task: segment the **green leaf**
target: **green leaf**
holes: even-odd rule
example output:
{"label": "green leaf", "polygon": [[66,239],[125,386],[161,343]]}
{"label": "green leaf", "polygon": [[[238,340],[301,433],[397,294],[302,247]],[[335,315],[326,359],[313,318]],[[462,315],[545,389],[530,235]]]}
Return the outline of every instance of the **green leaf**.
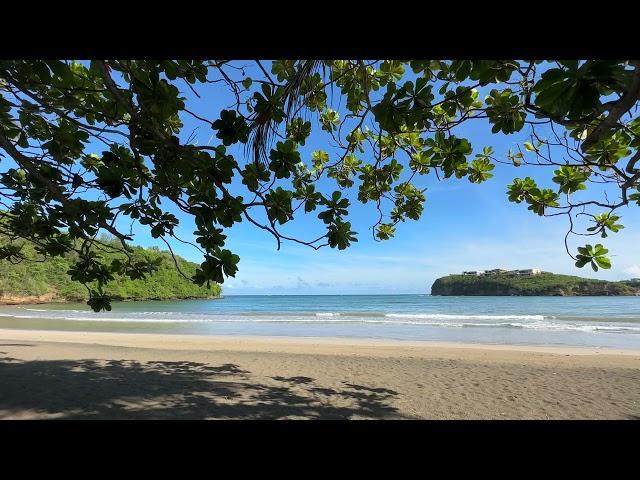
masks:
{"label": "green leaf", "polygon": [[235,111],[222,110],[219,119],[212,123],[212,128],[218,131],[216,137],[222,140],[225,145],[229,146],[238,142],[247,143],[249,130],[245,121],[242,117],[238,117]]}

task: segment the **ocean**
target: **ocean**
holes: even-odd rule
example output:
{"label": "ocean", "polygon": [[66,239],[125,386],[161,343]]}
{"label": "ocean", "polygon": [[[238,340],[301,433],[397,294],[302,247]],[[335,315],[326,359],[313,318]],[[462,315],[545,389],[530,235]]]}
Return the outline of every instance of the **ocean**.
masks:
{"label": "ocean", "polygon": [[142,302],[114,302],[112,312],[93,313],[86,304],[59,304],[24,306],[0,306],[0,328],[179,334],[274,336],[382,339],[496,344],[562,345],[640,349],[640,297],[446,297],[423,295],[273,295],[269,296],[229,296],[215,300],[154,301]]}

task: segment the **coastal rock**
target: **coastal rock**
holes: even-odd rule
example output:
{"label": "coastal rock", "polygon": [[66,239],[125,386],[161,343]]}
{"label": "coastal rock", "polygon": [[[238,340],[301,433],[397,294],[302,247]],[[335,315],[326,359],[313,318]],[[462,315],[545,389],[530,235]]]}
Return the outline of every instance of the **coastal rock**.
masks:
{"label": "coastal rock", "polygon": [[49,292],[42,295],[0,295],[0,305],[13,305],[36,304],[54,303],[60,301],[57,297],[56,292]]}

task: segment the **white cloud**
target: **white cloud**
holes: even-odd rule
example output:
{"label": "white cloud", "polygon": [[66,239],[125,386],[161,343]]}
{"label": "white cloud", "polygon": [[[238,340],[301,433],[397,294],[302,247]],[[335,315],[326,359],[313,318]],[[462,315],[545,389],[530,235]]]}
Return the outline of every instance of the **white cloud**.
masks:
{"label": "white cloud", "polygon": [[632,277],[636,278],[640,278],[640,265],[631,265],[623,270],[624,272]]}

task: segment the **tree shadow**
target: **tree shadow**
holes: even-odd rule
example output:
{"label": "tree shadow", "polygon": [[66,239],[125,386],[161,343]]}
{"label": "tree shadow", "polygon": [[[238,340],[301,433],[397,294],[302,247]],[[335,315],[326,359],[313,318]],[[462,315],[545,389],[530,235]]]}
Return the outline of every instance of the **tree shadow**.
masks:
{"label": "tree shadow", "polygon": [[287,378],[285,377],[278,376],[274,377],[270,377],[274,380],[289,383],[295,385],[308,384],[313,382],[313,378],[303,376],[299,376]]}
{"label": "tree shadow", "polygon": [[129,360],[39,360],[27,361],[4,357],[0,359],[0,418],[125,419],[272,419],[305,418],[314,419],[385,418],[403,418],[389,402],[399,394],[391,390],[344,383],[345,389],[325,388],[315,384],[311,377],[271,377],[277,385],[265,378],[265,383],[253,380],[249,372],[234,364],[216,366],[190,361],[168,362],[160,361],[140,362]]}
{"label": "tree shadow", "polygon": [[366,391],[377,394],[390,395],[390,396],[399,395],[396,391],[384,388],[377,388],[358,385],[347,383],[344,384],[355,390],[362,391]]}

